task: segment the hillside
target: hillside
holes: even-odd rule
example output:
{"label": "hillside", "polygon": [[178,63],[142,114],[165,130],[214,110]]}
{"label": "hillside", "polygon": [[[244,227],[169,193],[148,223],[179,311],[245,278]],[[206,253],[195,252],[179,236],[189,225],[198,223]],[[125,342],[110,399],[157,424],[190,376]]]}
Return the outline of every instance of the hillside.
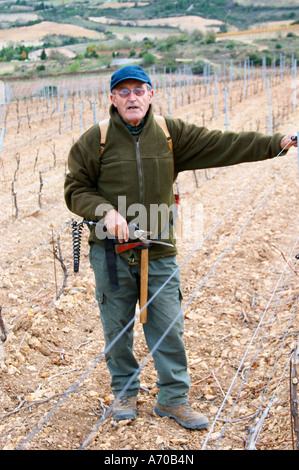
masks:
{"label": "hillside", "polygon": [[2,22],[24,23],[30,21],[43,20],[73,23],[79,21],[86,24],[89,16],[102,16],[109,17],[115,20],[126,20],[149,19],[190,14],[218,20],[241,29],[245,29],[251,24],[258,22],[273,21],[277,20],[282,21],[299,19],[299,2],[294,0],[287,3],[275,1],[267,2],[255,0],[225,0],[201,1],[181,0],[177,2],[165,2],[161,0],[138,2],[103,2],[94,0],[87,3],[82,0],[66,0],[62,2],[51,0],[45,1],[35,0],[18,1],[5,1],[0,4],[0,12],[11,17],[1,17]]}
{"label": "hillside", "polygon": [[[209,61],[209,67],[215,71],[225,63],[232,60],[236,67],[248,58],[253,65],[261,65],[265,55],[267,64],[279,62],[282,50],[286,61],[290,64],[294,58],[299,59],[299,27],[295,20],[299,17],[299,5],[294,0],[287,8],[275,2],[266,8],[264,4],[256,2],[231,2],[220,0],[212,2],[188,2],[166,3],[159,1],[144,2],[100,3],[95,0],[87,4],[79,0],[53,1],[18,0],[11,2],[0,2],[0,75],[7,79],[19,77],[43,76],[106,70],[127,63],[139,63],[146,67],[154,65],[158,69],[176,70],[178,66],[185,63],[196,73],[203,73],[205,61]],[[47,51],[41,61],[40,58],[44,48]]]}

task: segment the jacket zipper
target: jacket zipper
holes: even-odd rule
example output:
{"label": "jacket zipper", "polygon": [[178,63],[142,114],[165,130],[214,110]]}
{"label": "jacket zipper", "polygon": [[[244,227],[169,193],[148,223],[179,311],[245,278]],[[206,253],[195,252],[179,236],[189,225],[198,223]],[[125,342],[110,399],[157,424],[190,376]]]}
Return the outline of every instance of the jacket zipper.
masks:
{"label": "jacket zipper", "polygon": [[139,183],[139,198],[141,204],[143,201],[143,176],[141,159],[139,143],[139,141],[136,141],[136,145],[137,163],[138,167]]}

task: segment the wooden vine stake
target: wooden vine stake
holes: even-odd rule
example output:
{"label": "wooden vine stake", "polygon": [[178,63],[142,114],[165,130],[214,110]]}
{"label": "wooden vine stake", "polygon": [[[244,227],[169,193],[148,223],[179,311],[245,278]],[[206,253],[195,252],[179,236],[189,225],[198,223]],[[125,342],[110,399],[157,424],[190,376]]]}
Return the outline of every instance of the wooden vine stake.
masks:
{"label": "wooden vine stake", "polygon": [[140,292],[140,309],[143,309],[140,315],[140,321],[142,324],[147,323],[147,307],[144,308],[148,300],[148,249],[143,249],[145,250],[141,250],[141,269]]}
{"label": "wooden vine stake", "polygon": [[299,366],[299,340],[298,340],[293,350],[291,359],[290,370],[290,378],[291,412],[291,417],[293,425],[294,432],[296,439],[296,443],[293,442],[293,450],[299,450],[299,428],[298,405],[298,388]]}
{"label": "wooden vine stake", "polygon": [[272,405],[278,401],[278,399],[273,397],[269,402],[268,404],[262,413],[257,423],[258,424],[253,425],[249,432],[249,437],[247,443],[246,450],[256,450],[256,443],[262,429],[263,424],[269,413],[269,411]]}
{"label": "wooden vine stake", "polygon": [[[68,275],[67,269],[62,255],[60,239],[60,235],[57,236],[56,243],[56,245],[54,241],[54,233],[52,229],[52,244],[53,248],[54,264],[54,268],[55,290],[55,300],[58,300],[62,294],[66,286]],[[64,277],[62,286],[58,294],[57,289],[57,283],[56,270],[56,266],[55,262],[56,258],[60,263],[61,267],[62,268]]]}
{"label": "wooden vine stake", "polygon": [[4,345],[7,338],[7,334],[3,319],[2,318],[2,308],[0,304],[0,334],[1,332],[0,341],[0,371],[6,371],[7,369],[5,362],[5,350]]}

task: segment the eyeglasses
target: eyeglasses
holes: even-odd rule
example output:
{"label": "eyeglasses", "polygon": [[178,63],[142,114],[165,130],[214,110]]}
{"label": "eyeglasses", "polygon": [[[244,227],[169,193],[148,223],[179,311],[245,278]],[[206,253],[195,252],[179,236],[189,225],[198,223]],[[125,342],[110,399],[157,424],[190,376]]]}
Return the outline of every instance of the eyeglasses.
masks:
{"label": "eyeglasses", "polygon": [[136,88],[133,90],[125,89],[121,89],[119,92],[113,91],[113,94],[117,94],[122,98],[128,98],[131,94],[132,93],[137,97],[141,97],[145,94],[146,90],[142,88]]}

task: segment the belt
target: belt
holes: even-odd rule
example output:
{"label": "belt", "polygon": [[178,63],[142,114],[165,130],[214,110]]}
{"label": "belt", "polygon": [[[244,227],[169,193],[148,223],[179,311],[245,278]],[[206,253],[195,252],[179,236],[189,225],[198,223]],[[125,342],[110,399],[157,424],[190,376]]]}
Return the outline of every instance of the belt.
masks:
{"label": "belt", "polygon": [[[113,290],[118,290],[119,288],[116,263],[116,255],[134,248],[137,249],[141,249],[140,285],[140,291],[139,304],[141,312],[140,317],[140,323],[147,323],[147,310],[145,306],[148,298],[148,249],[154,244],[161,244],[170,246],[174,245],[156,240],[149,240],[144,237],[150,233],[137,229],[134,232],[134,237],[141,241],[123,243],[119,243],[117,239],[104,238],[104,241],[108,273],[111,286]],[[134,262],[129,264],[135,264]]]}
{"label": "belt", "polygon": [[[138,228],[137,226],[129,224],[129,232],[133,232],[133,236],[130,237],[137,241],[131,241],[127,243],[119,243],[118,238],[110,238],[108,237],[104,238],[104,243],[106,260],[109,279],[112,290],[118,290],[119,286],[117,273],[116,258],[117,254],[119,254],[134,248],[141,249],[140,287],[140,295],[139,302],[141,311],[140,318],[141,323],[146,323],[147,319],[147,312],[145,306],[147,302],[148,292],[148,249],[154,244],[159,244],[173,247],[172,244],[160,241],[163,234],[163,231],[156,239],[152,240],[145,237],[151,234],[151,232],[147,232]],[[97,222],[89,221],[84,219],[83,222],[89,225],[97,225]],[[169,225],[173,225],[173,220],[172,220]],[[131,262],[130,264],[136,264]]]}

